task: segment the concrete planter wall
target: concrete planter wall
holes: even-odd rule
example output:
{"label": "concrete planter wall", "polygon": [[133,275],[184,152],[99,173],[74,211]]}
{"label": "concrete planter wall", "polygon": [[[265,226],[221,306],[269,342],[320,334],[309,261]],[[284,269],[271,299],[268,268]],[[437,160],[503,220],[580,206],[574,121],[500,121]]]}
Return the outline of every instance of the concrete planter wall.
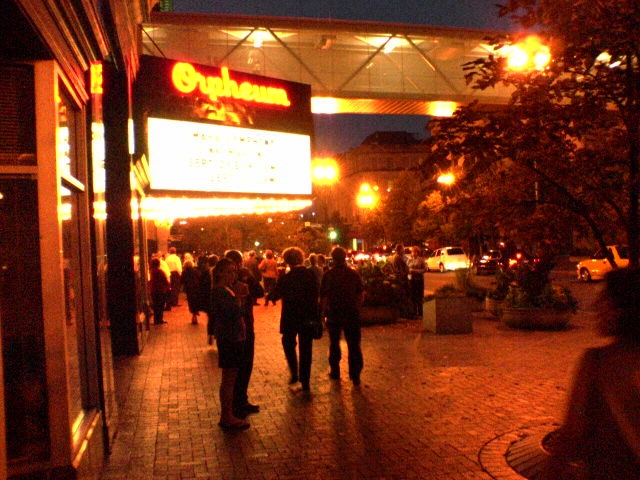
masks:
{"label": "concrete planter wall", "polygon": [[399,311],[396,307],[382,306],[363,306],[360,310],[360,318],[362,325],[373,324],[383,324],[396,322],[399,317]]}
{"label": "concrete planter wall", "polygon": [[497,300],[487,296],[485,299],[485,311],[491,314],[496,317],[499,317],[505,302],[504,300]]}
{"label": "concrete planter wall", "polygon": [[503,323],[511,328],[519,329],[540,330],[563,330],[568,324],[572,314],[570,311],[557,311],[549,309],[539,308],[513,308],[503,307],[501,315],[501,319]]}
{"label": "concrete planter wall", "polygon": [[438,334],[457,334],[472,333],[472,312],[478,309],[478,301],[472,298],[464,296],[457,297],[437,297],[424,302],[423,307],[423,330]]}

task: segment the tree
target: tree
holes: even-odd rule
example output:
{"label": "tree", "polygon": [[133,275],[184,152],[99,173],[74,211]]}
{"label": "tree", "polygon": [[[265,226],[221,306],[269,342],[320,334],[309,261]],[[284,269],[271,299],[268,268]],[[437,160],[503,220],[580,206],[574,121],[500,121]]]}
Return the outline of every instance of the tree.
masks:
{"label": "tree", "polygon": [[531,203],[534,212],[552,207],[580,218],[589,228],[601,247],[616,234],[616,224],[623,224],[630,254],[630,265],[638,267],[640,225],[638,220],[640,126],[640,2],[632,0],[603,1],[598,0],[510,0],[499,11],[499,16],[510,16],[526,29],[537,31],[542,44],[550,47],[551,62],[542,69],[515,70],[509,68],[509,53],[520,39],[516,34],[493,39],[494,53],[465,65],[467,80],[476,88],[485,89],[501,83],[513,87],[512,101],[502,110],[486,113],[475,104],[460,109],[453,118],[433,122],[435,152],[444,158],[463,160],[468,185],[508,159],[513,167],[527,172],[529,188],[520,200]]}
{"label": "tree", "polygon": [[414,243],[417,239],[415,235],[414,223],[418,215],[418,209],[423,198],[424,194],[420,184],[420,180],[415,171],[407,170],[400,173],[395,180],[391,189],[383,198],[380,208],[381,212],[380,219],[385,231],[384,237],[396,243],[401,241],[407,245]]}

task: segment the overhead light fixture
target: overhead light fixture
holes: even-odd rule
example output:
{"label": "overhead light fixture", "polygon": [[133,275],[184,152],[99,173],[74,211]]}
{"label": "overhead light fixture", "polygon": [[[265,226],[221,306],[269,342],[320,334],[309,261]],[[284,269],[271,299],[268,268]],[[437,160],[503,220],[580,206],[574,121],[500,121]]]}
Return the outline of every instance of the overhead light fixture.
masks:
{"label": "overhead light fixture", "polygon": [[326,50],[331,48],[333,44],[336,39],[336,35],[321,35],[320,39],[316,45],[316,49]]}
{"label": "overhead light fixture", "polygon": [[[386,35],[384,36],[374,36],[370,37],[364,36],[356,36],[357,39],[377,49],[382,48],[382,52],[386,54],[392,53],[397,47],[405,46],[409,46],[410,42],[403,37],[390,36]],[[415,46],[423,42],[419,39],[412,39],[412,42]]]}
{"label": "overhead light fixture", "polygon": [[456,102],[450,101],[434,101],[428,103],[427,109],[427,113],[429,116],[440,117],[451,117],[457,109],[458,105]]}

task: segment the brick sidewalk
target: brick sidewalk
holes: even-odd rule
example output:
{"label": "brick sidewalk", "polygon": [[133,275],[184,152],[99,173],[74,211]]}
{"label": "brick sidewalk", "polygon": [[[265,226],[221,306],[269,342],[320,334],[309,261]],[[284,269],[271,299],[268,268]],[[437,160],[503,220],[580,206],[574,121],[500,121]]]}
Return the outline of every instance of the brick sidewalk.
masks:
{"label": "brick sidewalk", "polygon": [[558,422],[575,360],[585,347],[603,343],[593,332],[594,314],[582,311],[573,319],[571,328],[563,332],[533,332],[509,330],[480,313],[474,318],[474,334],[445,336],[422,333],[420,322],[412,321],[363,328],[364,369],[361,386],[355,387],[348,381],[345,357],[342,382],[331,381],[327,375],[328,338],[315,341],[310,394],[290,392],[287,383],[289,377],[278,333],[279,306],[255,306],[257,336],[255,366],[250,388],[250,400],[261,405],[261,413],[248,417],[252,427],[246,432],[224,433],[217,425],[219,418],[218,388],[220,378],[215,347],[207,346],[205,325],[192,325],[185,305],[166,314],[168,325],[154,326],[141,356],[116,362],[116,379],[120,401],[120,419],[114,448],[102,475],[102,480],[169,479],[244,479],[274,480],[333,479],[522,479],[506,465],[504,454],[511,441]]}

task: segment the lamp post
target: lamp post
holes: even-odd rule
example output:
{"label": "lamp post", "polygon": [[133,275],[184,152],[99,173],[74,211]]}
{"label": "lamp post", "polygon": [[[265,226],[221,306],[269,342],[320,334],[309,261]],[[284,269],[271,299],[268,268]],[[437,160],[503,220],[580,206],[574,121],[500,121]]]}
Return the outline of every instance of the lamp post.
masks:
{"label": "lamp post", "polygon": [[313,158],[312,167],[312,180],[314,185],[318,187],[318,202],[321,212],[319,216],[319,220],[326,224],[329,220],[327,198],[328,191],[337,180],[339,172],[338,165],[334,158],[330,157]]}
{"label": "lamp post", "polygon": [[[543,44],[538,36],[530,35],[520,42],[505,46],[506,66],[507,71],[526,73],[536,71],[540,72],[546,69],[551,60],[551,55],[549,47]],[[536,204],[539,200],[539,181],[534,181],[534,193]],[[536,167],[536,163],[534,159],[534,168]]]}
{"label": "lamp post", "polygon": [[551,60],[551,56],[549,47],[543,44],[537,36],[531,35],[524,39],[523,41],[501,47],[500,54],[506,57],[506,68],[511,71],[519,72],[542,71],[546,69]]}
{"label": "lamp post", "polygon": [[[369,183],[365,182],[360,185],[356,198],[356,204],[365,214],[365,219],[368,212],[370,212],[376,208],[380,199],[377,186],[372,187]],[[365,242],[363,237],[363,242],[362,249],[366,250]],[[362,225],[363,222],[357,222]],[[357,249],[355,245],[353,249]]]}
{"label": "lamp post", "polygon": [[366,182],[361,184],[356,198],[356,202],[359,207],[363,209],[371,210],[375,208],[379,200],[379,196],[377,192],[377,187],[373,187],[368,183]]}

